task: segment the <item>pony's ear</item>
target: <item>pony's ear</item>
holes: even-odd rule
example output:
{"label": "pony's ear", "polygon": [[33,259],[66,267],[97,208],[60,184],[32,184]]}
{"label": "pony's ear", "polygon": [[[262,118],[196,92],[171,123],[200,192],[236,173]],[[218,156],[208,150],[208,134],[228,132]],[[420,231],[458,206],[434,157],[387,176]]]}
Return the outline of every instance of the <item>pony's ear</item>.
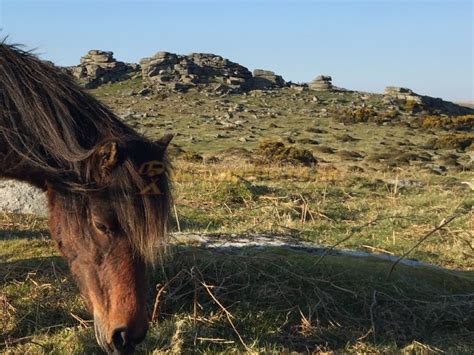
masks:
{"label": "pony's ear", "polygon": [[165,134],[164,136],[154,142],[156,144],[162,147],[163,151],[165,151],[171,141],[174,137],[174,135],[172,134]]}
{"label": "pony's ear", "polygon": [[93,154],[92,159],[92,164],[91,168],[94,179],[98,182],[104,182],[107,178],[111,170],[117,166],[118,162],[118,147],[116,142],[107,142],[97,148]]}

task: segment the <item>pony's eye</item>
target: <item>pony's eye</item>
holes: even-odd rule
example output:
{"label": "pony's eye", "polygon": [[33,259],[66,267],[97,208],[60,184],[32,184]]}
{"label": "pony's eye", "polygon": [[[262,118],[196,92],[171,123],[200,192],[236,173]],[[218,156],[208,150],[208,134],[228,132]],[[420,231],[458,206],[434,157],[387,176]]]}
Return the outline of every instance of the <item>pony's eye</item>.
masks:
{"label": "pony's eye", "polygon": [[109,232],[109,228],[106,225],[99,222],[94,222],[94,226],[100,231],[105,234]]}

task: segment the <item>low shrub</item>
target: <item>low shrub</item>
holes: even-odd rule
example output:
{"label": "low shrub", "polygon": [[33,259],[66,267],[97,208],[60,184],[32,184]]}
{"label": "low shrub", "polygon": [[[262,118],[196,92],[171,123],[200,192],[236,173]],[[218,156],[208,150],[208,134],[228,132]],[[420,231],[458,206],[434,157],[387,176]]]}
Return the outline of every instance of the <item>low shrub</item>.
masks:
{"label": "low shrub", "polygon": [[454,116],[438,116],[432,115],[423,117],[421,124],[423,128],[441,128],[449,130],[468,131],[474,131],[474,115],[470,115]]}
{"label": "low shrub", "polygon": [[470,150],[474,149],[474,134],[447,134],[432,139],[428,142],[427,147],[433,149],[451,149]]}

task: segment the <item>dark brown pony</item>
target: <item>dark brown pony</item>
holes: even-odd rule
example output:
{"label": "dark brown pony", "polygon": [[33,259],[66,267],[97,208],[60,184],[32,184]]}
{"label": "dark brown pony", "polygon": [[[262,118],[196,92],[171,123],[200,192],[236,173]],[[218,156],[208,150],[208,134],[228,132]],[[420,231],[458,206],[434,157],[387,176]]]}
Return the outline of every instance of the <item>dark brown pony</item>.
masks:
{"label": "dark brown pony", "polygon": [[148,328],[145,269],[147,264],[155,264],[165,239],[170,199],[168,169],[165,151],[172,136],[168,135],[156,142],[151,142],[124,124],[107,108],[77,86],[70,77],[53,66],[14,46],[0,42],[0,177],[12,178],[30,183],[46,191],[48,196],[51,234],[61,252],[66,258],[80,290],[93,316],[97,341],[106,352],[112,354],[125,354],[133,352],[135,345],[143,341]]}

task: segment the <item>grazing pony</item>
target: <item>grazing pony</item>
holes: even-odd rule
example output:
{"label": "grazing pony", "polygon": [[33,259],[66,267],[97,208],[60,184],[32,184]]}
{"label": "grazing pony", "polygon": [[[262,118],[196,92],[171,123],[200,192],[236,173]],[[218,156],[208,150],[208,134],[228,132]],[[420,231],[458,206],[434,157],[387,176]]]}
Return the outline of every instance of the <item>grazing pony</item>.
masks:
{"label": "grazing pony", "polygon": [[165,239],[167,220],[171,197],[169,188],[168,165],[165,152],[172,135],[167,135],[155,142],[146,139],[121,122],[109,109],[78,87],[71,78],[49,63],[41,61],[30,53],[0,41],[0,176],[27,182],[46,191],[49,203],[49,223],[52,237],[67,260],[72,273],[93,317],[96,338],[103,350],[110,354],[128,354],[134,351],[134,347],[144,339],[148,328],[146,301],[147,286],[145,277],[146,265],[157,263]]}

